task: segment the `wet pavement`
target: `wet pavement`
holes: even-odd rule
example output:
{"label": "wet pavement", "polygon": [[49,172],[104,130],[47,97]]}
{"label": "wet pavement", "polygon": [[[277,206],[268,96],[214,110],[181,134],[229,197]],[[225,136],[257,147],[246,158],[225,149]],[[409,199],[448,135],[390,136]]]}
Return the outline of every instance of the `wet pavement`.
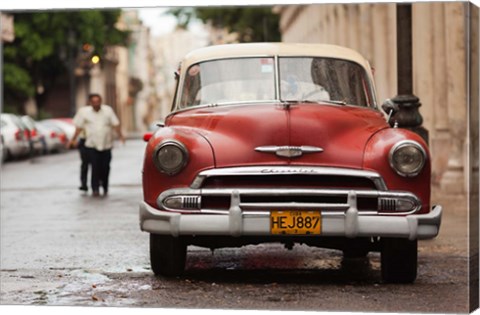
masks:
{"label": "wet pavement", "polygon": [[110,193],[108,197],[93,198],[78,191],[79,158],[75,151],[57,155],[38,157],[31,161],[19,161],[3,164],[1,172],[1,236],[0,241],[1,257],[0,284],[2,305],[51,305],[184,308],[194,309],[281,310],[388,312],[468,313],[468,249],[466,201],[458,197],[433,194],[433,200],[444,205],[444,215],[440,235],[433,240],[419,242],[419,264],[417,281],[411,285],[388,285],[380,282],[380,257],[378,253],[370,253],[367,259],[343,260],[339,251],[296,245],[291,251],[278,244],[267,244],[215,250],[189,246],[186,273],[181,277],[167,279],[153,276],[149,266],[148,247],[148,234],[140,231],[138,219],[138,203],[142,199],[141,176],[144,142],[129,140],[125,146],[118,146],[113,152]]}

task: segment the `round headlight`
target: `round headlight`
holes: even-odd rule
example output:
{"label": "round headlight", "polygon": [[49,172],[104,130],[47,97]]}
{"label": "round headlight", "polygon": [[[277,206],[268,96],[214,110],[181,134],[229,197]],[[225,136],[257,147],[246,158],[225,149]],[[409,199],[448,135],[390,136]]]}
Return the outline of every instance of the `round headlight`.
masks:
{"label": "round headlight", "polygon": [[423,148],[418,143],[414,141],[401,141],[394,145],[391,150],[389,155],[389,159],[391,167],[400,175],[406,177],[411,177],[416,176],[420,173],[423,168],[425,164],[426,158],[426,154]]}
{"label": "round headlight", "polygon": [[169,141],[162,143],[155,149],[153,159],[154,163],[158,170],[167,174],[172,175],[176,174],[182,170],[186,165],[188,161],[188,153],[185,147],[182,143],[175,141]]}

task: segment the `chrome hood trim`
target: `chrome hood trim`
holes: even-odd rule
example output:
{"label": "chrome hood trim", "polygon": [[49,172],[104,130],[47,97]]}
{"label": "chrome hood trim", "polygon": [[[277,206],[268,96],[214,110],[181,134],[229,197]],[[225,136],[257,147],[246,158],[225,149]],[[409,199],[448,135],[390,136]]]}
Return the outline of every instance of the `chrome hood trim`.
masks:
{"label": "chrome hood trim", "polygon": [[377,190],[382,191],[386,191],[388,189],[382,177],[378,173],[371,171],[350,169],[329,167],[288,166],[256,166],[254,167],[244,167],[222,168],[213,169],[200,172],[190,186],[191,189],[200,189],[207,178],[219,176],[253,176],[276,175],[280,176],[297,175],[326,175],[349,176],[362,177],[370,179],[375,185]]}

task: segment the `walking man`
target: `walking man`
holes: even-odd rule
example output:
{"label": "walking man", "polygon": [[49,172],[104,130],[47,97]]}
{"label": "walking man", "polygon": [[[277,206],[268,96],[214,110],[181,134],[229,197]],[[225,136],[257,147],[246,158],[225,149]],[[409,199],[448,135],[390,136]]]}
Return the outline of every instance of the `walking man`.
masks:
{"label": "walking man", "polygon": [[100,195],[99,190],[102,186],[104,195],[108,195],[108,182],[110,170],[111,152],[113,145],[113,135],[112,130],[115,130],[122,143],[126,143],[121,131],[119,121],[112,108],[108,105],[102,104],[102,97],[98,94],[89,94],[89,100],[90,106],[85,106],[78,111],[73,120],[76,127],[76,131],[68,146],[74,145],[77,138],[83,130],[86,136],[85,147],[92,171],[91,180],[92,195],[96,197]]}
{"label": "walking man", "polygon": [[79,188],[79,190],[86,192],[88,191],[87,181],[88,175],[89,162],[88,157],[87,150],[85,146],[85,142],[86,140],[84,131],[82,131],[79,136],[79,138],[77,146],[79,151],[81,162],[80,175],[80,179],[81,185]]}
{"label": "walking man", "polygon": [[[80,180],[81,186],[80,184],[79,190],[86,192],[88,191],[87,181],[88,177],[89,162],[88,157],[87,150],[85,146],[86,136],[85,137],[85,132],[84,130],[79,134],[78,139],[77,147],[79,151],[81,161],[80,174]],[[86,105],[91,105],[90,100],[88,100],[88,104]]]}

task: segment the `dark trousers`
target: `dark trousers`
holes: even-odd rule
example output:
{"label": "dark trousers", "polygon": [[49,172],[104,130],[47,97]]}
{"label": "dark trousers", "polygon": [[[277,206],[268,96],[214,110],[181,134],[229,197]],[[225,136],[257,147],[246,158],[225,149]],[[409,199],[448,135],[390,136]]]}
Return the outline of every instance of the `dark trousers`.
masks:
{"label": "dark trousers", "polygon": [[78,147],[81,161],[80,174],[81,187],[87,187],[87,180],[89,164],[89,160],[87,150],[85,146],[85,139],[80,139],[78,142]]}
{"label": "dark trousers", "polygon": [[104,190],[104,192],[108,191],[108,180],[110,171],[111,153],[111,149],[100,151],[93,148],[88,148],[87,146],[88,157],[92,167],[91,186],[93,192],[98,192],[100,185]]}

